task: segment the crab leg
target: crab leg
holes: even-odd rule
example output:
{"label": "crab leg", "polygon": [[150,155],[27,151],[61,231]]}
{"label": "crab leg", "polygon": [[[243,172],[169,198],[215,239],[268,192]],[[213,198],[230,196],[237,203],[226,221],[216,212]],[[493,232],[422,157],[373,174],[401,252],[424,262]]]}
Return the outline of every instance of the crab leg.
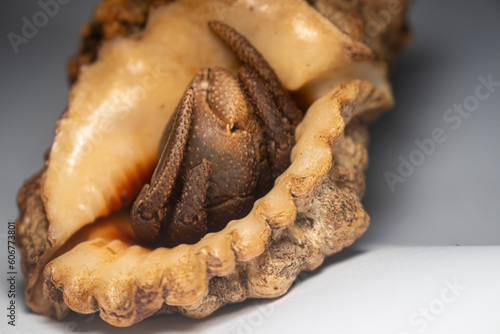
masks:
{"label": "crab leg", "polygon": [[273,100],[271,93],[266,89],[265,84],[261,78],[251,67],[245,65],[240,68],[238,75],[240,79],[243,83],[247,91],[257,108],[257,112],[264,124],[265,134],[268,141],[267,148],[273,170],[273,179],[282,173],[290,165],[290,152],[293,146],[293,137],[291,129],[287,121],[283,119]]}
{"label": "crab leg", "polygon": [[237,55],[243,63],[250,66],[265,80],[267,88],[271,91],[272,95],[276,98],[276,103],[282,110],[285,116],[290,120],[292,124],[297,125],[300,121],[302,117],[301,112],[295,105],[291,98],[274,71],[269,64],[257,49],[243,36],[231,27],[219,21],[210,21],[208,24],[210,29],[220,37]]}
{"label": "crab leg", "polygon": [[151,242],[159,235],[162,220],[164,219],[167,213],[167,203],[175,184],[187,145],[192,119],[194,99],[193,89],[189,88],[185,93],[178,107],[177,118],[174,125],[176,131],[172,131],[165,145],[160,157],[159,162],[155,170],[150,183],[145,185],[133,205],[131,216],[131,224],[134,231],[139,239],[144,242]]}
{"label": "crab leg", "polygon": [[204,208],[207,196],[207,191],[210,184],[209,179],[210,179],[211,165],[207,159],[202,159],[201,162],[189,170],[183,188],[179,203],[176,206],[173,219],[166,231],[166,245],[170,247],[181,243],[192,244],[196,242],[207,233],[207,214]]}

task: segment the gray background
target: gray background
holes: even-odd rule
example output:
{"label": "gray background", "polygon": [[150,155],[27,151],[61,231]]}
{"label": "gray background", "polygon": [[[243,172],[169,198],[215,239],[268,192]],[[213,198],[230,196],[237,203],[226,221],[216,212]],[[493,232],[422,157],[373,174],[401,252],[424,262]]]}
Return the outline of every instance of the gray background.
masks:
{"label": "gray background", "polygon": [[[372,126],[370,156],[371,162],[367,177],[367,190],[364,202],[372,220],[370,230],[360,239],[359,244],[433,245],[476,245],[499,244],[500,238],[500,179],[499,124],[500,88],[496,91],[455,131],[443,119],[444,111],[473,93],[480,75],[486,77],[491,73],[494,81],[500,81],[500,26],[498,19],[500,12],[500,2],[494,0],[470,1],[421,1],[414,3],[409,20],[414,36],[413,42],[400,58],[392,78],[397,106]],[[51,144],[55,122],[66,105],[67,83],[65,64],[68,57],[76,52],[79,41],[78,34],[80,25],[89,18],[96,1],[73,1],[61,6],[58,14],[49,21],[27,45],[21,45],[19,54],[15,54],[7,38],[7,32],[20,33],[23,16],[30,17],[40,9],[36,1],[2,0],[0,4],[1,59],[0,168],[0,222],[14,221],[18,213],[15,198],[22,181],[42,166],[43,153]],[[448,138],[446,142],[437,146],[436,152],[427,158],[404,183],[398,183],[393,193],[389,187],[384,176],[385,171],[397,172],[399,155],[407,158],[416,147],[414,140],[430,138],[432,130],[437,127],[443,128]]]}
{"label": "gray background", "polygon": [[[256,332],[311,330],[303,318],[312,316],[316,327],[344,333],[395,333],[408,328],[407,316],[440,293],[444,280],[457,278],[468,286],[466,293],[426,333],[468,332],[483,328],[483,333],[498,333],[499,325],[494,322],[494,310],[498,310],[498,271],[494,272],[499,247],[423,247],[404,249],[386,247],[396,245],[500,245],[499,207],[500,191],[499,113],[500,89],[494,93],[455,131],[443,119],[444,112],[474,93],[480,75],[500,82],[500,2],[494,0],[468,1],[417,1],[411,10],[409,20],[414,36],[413,42],[400,58],[392,78],[397,106],[372,126],[371,163],[367,175],[366,209],[372,217],[372,225],[356,245],[326,260],[321,269],[305,275],[286,296],[274,302],[277,311]],[[58,14],[15,54],[6,37],[8,32],[20,33],[22,16],[29,17],[39,10],[36,1],[2,0],[0,4],[0,172],[0,246],[5,249],[6,222],[15,220],[18,213],[15,198],[22,181],[42,166],[44,152],[51,144],[55,122],[66,105],[67,83],[65,65],[67,58],[77,51],[79,26],[90,16],[96,0],[74,0],[61,7]],[[22,288],[18,279],[18,325],[15,332],[43,333],[64,332],[110,333],[115,331],[102,321],[94,321],[95,315],[80,316],[74,314],[61,323],[31,314],[22,303]],[[168,326],[170,332],[209,331],[220,334],[220,327],[238,325],[269,301],[249,301],[242,304],[227,306],[206,320],[196,321],[179,316],[170,316]],[[417,147],[413,141],[430,138],[433,128],[442,127],[448,138],[446,142],[438,145],[435,152],[392,192],[383,176],[386,171],[397,172],[399,155],[407,158]],[[154,333],[164,331],[166,324],[163,318],[156,318],[127,329],[116,329],[117,333]],[[2,319],[0,331],[14,332]],[[1,305],[7,305],[6,293],[1,293]],[[0,266],[4,269],[6,256],[1,255]],[[7,283],[2,279],[2,292]],[[353,315],[367,320],[352,319]],[[332,318],[338,326],[331,325]]]}

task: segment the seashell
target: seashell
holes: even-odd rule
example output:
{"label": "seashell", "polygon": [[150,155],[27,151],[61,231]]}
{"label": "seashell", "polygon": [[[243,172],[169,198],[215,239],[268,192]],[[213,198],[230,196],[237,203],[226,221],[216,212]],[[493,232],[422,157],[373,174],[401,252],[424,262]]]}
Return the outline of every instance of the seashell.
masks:
{"label": "seashell", "polygon": [[[224,304],[242,301],[249,297],[270,298],[285,294],[300,271],[317,268],[325,257],[351,244],[367,229],[369,219],[360,202],[364,189],[364,170],[367,164],[367,122],[394,104],[386,69],[409,38],[403,20],[406,4],[376,38],[367,40],[362,33],[366,12],[388,4],[338,1],[258,0],[222,1],[178,0],[162,4],[134,4],[148,16],[148,23],[137,32],[103,41],[95,60],[81,67],[69,95],[68,108],[57,123],[54,141],[44,168],[24,184],[18,198],[21,213],[17,223],[17,234],[21,251],[27,304],[36,312],[61,319],[71,310],[82,313],[98,312],[104,320],[115,326],[129,326],[155,314],[178,312],[191,317],[204,317]],[[243,219],[230,222],[222,231],[208,234],[196,244],[152,249],[139,245],[131,229],[126,209],[150,177],[157,161],[157,146],[162,132],[190,79],[200,68],[222,66],[234,72],[240,67],[237,58],[206,26],[211,19],[223,21],[247,37],[269,62],[286,88],[292,91],[308,110],[296,131],[290,167],[277,178],[271,192],[255,202],[251,212]],[[107,0],[99,6],[100,11],[121,3]],[[73,65],[88,61],[88,56],[72,61]]]}

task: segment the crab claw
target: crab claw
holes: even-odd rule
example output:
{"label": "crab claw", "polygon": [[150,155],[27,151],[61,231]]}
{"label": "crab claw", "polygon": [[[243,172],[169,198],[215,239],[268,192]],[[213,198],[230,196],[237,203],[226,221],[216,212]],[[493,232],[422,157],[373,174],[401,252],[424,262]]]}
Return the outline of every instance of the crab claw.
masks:
{"label": "crab claw", "polygon": [[173,190],[183,159],[184,153],[186,149],[191,125],[193,111],[194,99],[193,89],[189,87],[186,91],[178,107],[176,117],[174,130],[167,140],[160,157],[159,162],[155,170],[150,183],[145,185],[138,196],[133,205],[131,213],[131,225],[136,235],[142,242],[151,243],[157,238],[160,232],[161,223],[167,214],[167,204]]}

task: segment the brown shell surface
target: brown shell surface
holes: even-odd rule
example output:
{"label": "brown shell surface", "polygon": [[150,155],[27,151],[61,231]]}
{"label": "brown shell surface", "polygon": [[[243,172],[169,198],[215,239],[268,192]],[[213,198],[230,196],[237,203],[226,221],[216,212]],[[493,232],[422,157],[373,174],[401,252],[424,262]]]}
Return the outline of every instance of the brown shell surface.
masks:
{"label": "brown shell surface", "polygon": [[[325,94],[318,92],[320,83],[313,83],[300,92],[306,101],[314,101],[296,131],[296,144],[292,153],[292,165],[276,180],[273,190],[256,202],[248,217],[232,222],[220,232],[208,234],[197,244],[166,248],[149,249],[137,245],[127,220],[125,210],[110,214],[79,230],[59,249],[53,248],[48,238],[49,224],[41,194],[41,182],[45,168],[25,183],[18,196],[21,215],[17,221],[16,231],[21,252],[27,303],[36,312],[62,319],[70,309],[80,313],[98,312],[104,320],[115,326],[129,326],[155,314],[179,312],[187,316],[198,318],[208,315],[227,303],[239,302],[251,297],[270,298],[284,294],[301,271],[318,268],[324,258],[353,243],[368,227],[369,219],[360,202],[364,191],[364,172],[368,163],[367,152],[368,140],[367,121],[392,106],[392,97],[386,81],[386,62],[391,61],[407,40],[402,11],[373,43],[374,57],[372,70],[379,69],[382,76],[372,82],[357,79],[355,74],[338,75],[343,79]],[[350,28],[349,35],[362,25],[364,2],[355,2],[358,6],[342,10],[337,9],[347,1],[311,1],[333,22],[343,17],[342,23]],[[138,17],[137,24],[131,23],[125,26],[139,29],[150,5],[135,6],[135,1],[108,1],[103,2],[97,11],[103,18],[102,9],[115,6],[131,15],[119,14],[133,22]],[[85,30],[85,47],[72,64],[90,62],[100,40],[113,35],[90,34]],[[104,20],[100,24],[92,23],[93,29],[105,29],[114,20]],[[79,65],[70,71],[70,75],[76,75]],[[121,35],[132,31],[117,29]]]}

